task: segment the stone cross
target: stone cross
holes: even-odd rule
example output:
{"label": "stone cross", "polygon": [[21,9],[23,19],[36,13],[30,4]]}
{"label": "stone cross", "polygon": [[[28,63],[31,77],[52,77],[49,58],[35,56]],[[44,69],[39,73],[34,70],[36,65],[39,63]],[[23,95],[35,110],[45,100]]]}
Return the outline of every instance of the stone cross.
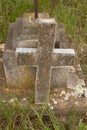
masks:
{"label": "stone cross", "polygon": [[27,65],[32,67],[36,67],[37,69],[36,75],[35,88],[35,103],[40,104],[44,103],[48,103],[49,99],[50,87],[51,80],[51,76],[52,68],[55,68],[59,66],[66,65],[73,65],[74,63],[74,56],[75,54],[73,49],[54,49],[55,43],[55,38],[56,24],[55,19],[42,19],[38,21],[38,31],[39,37],[38,44],[38,48],[16,48],[16,52],[17,62],[19,65]]}

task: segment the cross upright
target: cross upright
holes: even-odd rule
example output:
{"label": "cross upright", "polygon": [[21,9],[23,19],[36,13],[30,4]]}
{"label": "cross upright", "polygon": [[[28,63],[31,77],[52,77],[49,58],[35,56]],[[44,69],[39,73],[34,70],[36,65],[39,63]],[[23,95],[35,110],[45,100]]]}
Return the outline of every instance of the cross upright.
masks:
{"label": "cross upright", "polygon": [[66,65],[64,66],[73,65],[74,63],[74,58],[75,54],[73,49],[54,49],[55,43],[55,39],[56,27],[57,23],[56,23],[55,19],[40,19],[36,22],[38,22],[38,32],[37,32],[39,37],[38,44],[38,48],[16,48],[17,63],[20,65],[27,65],[32,67],[36,67],[37,69],[36,75],[35,88],[35,103],[40,104],[44,103],[48,103],[49,99],[50,87],[51,80],[51,76],[52,68],[55,68],[59,66]]}

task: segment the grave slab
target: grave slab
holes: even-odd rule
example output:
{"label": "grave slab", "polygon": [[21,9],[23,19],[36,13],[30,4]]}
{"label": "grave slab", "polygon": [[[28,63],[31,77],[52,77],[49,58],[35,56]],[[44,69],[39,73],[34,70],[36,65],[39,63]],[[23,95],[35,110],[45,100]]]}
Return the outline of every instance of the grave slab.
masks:
{"label": "grave slab", "polygon": [[[50,18],[49,15],[41,13],[39,14],[39,18],[40,19],[36,20],[33,18],[34,14],[28,14],[28,13],[23,16],[23,18],[18,18],[15,23],[11,24],[9,27],[8,36],[3,57],[4,67],[7,83],[9,87],[9,89],[17,89],[22,88],[27,90],[27,92],[30,88],[34,88],[31,90],[35,91],[35,102],[38,103],[48,103],[49,101],[50,92],[51,88],[57,88],[59,89],[65,87],[66,89],[69,88],[71,89],[76,87],[78,85],[85,85],[84,80],[77,73],[73,74],[73,68],[74,68],[76,73],[76,70],[75,65],[76,67],[75,54],[74,50],[70,48],[70,44],[67,39],[64,32],[64,28],[62,24],[56,22],[54,18]],[[77,80],[76,79],[74,83],[75,76]]]}

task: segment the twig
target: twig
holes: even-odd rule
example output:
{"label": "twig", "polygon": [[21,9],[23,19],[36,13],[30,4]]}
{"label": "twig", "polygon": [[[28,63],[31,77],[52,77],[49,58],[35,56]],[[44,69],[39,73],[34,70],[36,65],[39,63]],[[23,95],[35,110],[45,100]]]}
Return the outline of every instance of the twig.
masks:
{"label": "twig", "polygon": [[35,8],[35,19],[38,19],[38,0],[34,0]]}

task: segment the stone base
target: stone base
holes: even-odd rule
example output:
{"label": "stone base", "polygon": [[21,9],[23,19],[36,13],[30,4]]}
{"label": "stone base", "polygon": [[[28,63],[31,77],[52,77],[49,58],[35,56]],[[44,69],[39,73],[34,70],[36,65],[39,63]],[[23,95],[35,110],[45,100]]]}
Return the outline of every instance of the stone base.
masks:
{"label": "stone base", "polygon": [[[85,86],[84,80],[78,75],[77,70],[72,66],[75,66],[75,54],[70,52],[70,45],[65,35],[63,25],[58,23],[58,25],[54,19],[50,19],[48,14],[44,14],[44,13],[39,14],[39,18],[42,18],[37,20],[33,19],[33,14],[28,14],[28,13],[23,16],[23,18],[18,18],[15,23],[11,24],[10,25],[9,27],[7,39],[4,53],[3,58],[4,67],[8,88],[4,89],[6,94],[9,93],[9,98],[12,94],[17,95],[21,97],[22,99],[25,95],[25,97],[30,94],[30,90],[35,91],[35,93],[39,93],[33,95],[38,95],[39,100],[41,100],[41,97],[44,97],[45,101],[47,96],[47,102],[49,95],[50,87],[54,89],[54,88],[58,88],[59,89],[64,87],[66,88],[75,89],[75,87],[79,85],[84,86]],[[17,57],[16,52],[17,48],[24,50],[25,47],[29,50],[35,49],[35,47],[38,51],[38,57],[34,59],[33,59],[36,54],[36,52],[33,56],[30,50],[29,52],[29,58],[27,54],[25,58],[24,56],[24,61],[29,61],[27,62],[19,65],[18,63],[21,63],[22,59],[21,58]],[[38,71],[34,67],[38,65],[40,69],[39,70],[41,71]],[[64,48],[68,48],[67,54],[65,50],[64,52]],[[26,51],[24,51],[22,56],[21,54],[20,54],[23,59],[24,52]],[[36,65],[37,60],[39,64]],[[18,58],[19,62],[17,62],[17,58]],[[37,75],[37,79],[36,76],[36,74]],[[44,103],[43,100],[42,103]],[[43,19],[46,18],[48,19]],[[32,65],[31,63],[32,60]],[[51,77],[51,82],[50,80]],[[38,76],[37,73],[38,72]]]}
{"label": "stone base", "polygon": [[[36,70],[36,68],[27,66],[28,65],[17,65],[15,54],[15,52],[10,50],[5,52],[3,57],[5,73],[8,86],[11,88],[27,88],[27,89],[32,87],[35,88],[34,86],[35,86]],[[78,85],[86,86],[85,85],[84,80],[79,78],[79,77],[76,73],[76,69],[72,66],[59,66],[61,67],[53,68],[52,69],[51,86],[53,88],[57,87],[58,88],[64,87],[64,85],[67,89],[67,87],[73,89]]]}

